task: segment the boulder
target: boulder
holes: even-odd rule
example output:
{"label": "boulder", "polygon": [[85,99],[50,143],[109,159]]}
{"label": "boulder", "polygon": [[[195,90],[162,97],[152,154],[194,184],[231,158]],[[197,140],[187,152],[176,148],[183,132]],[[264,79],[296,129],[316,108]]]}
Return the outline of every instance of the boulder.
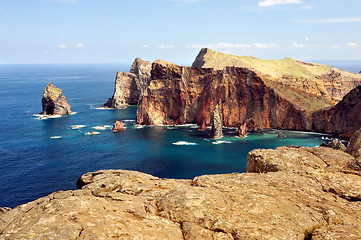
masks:
{"label": "boulder", "polygon": [[346,148],[344,144],[338,139],[335,139],[329,142],[324,142],[319,146],[322,146],[332,148],[336,150],[346,151]]}
{"label": "boulder", "polygon": [[120,121],[116,120],[115,124],[113,126],[112,131],[116,131],[125,130],[124,123]]}
{"label": "boulder", "polygon": [[42,110],[41,114],[48,115],[60,115],[69,114],[71,113],[70,106],[67,101],[66,97],[62,94],[62,90],[49,83],[46,87],[43,94],[42,101]]}
{"label": "boulder", "polygon": [[47,196],[20,206],[0,214],[0,239],[23,239],[27,238],[50,239],[228,239],[358,239],[361,234],[361,171],[354,168],[357,162],[354,157],[344,152],[322,147],[307,148],[291,146],[274,149],[261,149],[250,151],[247,160],[247,173],[237,173],[199,176],[192,180],[164,179],[138,172],[122,170],[103,170],[83,175],[76,183],[79,190],[55,192]]}
{"label": "boulder", "polygon": [[348,153],[356,158],[360,157],[361,155],[361,129],[355,131],[352,135],[348,144],[346,151]]}

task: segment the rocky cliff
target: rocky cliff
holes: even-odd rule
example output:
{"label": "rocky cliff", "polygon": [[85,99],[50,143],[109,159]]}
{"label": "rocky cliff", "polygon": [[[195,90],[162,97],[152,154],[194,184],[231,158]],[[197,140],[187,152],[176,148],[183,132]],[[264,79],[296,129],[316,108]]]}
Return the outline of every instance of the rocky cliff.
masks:
{"label": "rocky cliff", "polygon": [[67,101],[66,97],[62,94],[62,90],[49,83],[46,87],[43,94],[42,99],[42,110],[41,114],[48,115],[60,115],[69,114],[71,113],[70,106]]}
{"label": "rocky cliff", "polygon": [[289,58],[278,60],[264,60],[252,57],[243,57],[217,52],[210,49],[204,48],[199,53],[191,67],[200,68],[212,68],[220,70],[228,66],[233,66],[246,68],[255,72],[265,81],[266,85],[275,90],[280,96],[293,103],[300,108],[308,108],[312,110],[316,110],[333,105],[342,99],[344,95],[357,86],[361,84],[361,75],[332,67],[316,63],[308,63]]}
{"label": "rocky cliff", "polygon": [[[216,52],[208,49],[202,49],[191,68],[180,66],[159,60],[155,61],[152,65],[150,80],[146,92],[140,100],[137,115],[137,123],[150,125],[165,124],[197,123],[201,129],[211,125],[211,120],[216,104],[221,100],[222,117],[223,125],[227,127],[236,127],[246,123],[248,129],[271,128],[327,132],[342,133],[350,129],[334,126],[330,131],[319,126],[325,119],[315,112],[332,107],[350,90],[361,83],[361,76],[328,66],[315,63],[306,63],[288,58],[281,60],[263,60],[250,57],[239,57]],[[340,116],[336,122],[341,123],[344,119]],[[361,122],[354,124],[359,128]]]}
{"label": "rocky cliff", "polygon": [[246,121],[248,129],[253,129],[258,127],[267,128],[278,128],[304,130],[311,130],[312,124],[312,117],[311,110],[307,109],[300,109],[293,103],[280,96],[275,90],[268,86],[259,75],[250,69],[238,67],[227,67],[221,70],[216,70],[209,68],[193,68],[180,66],[159,60],[154,62],[152,66],[151,77],[147,90],[147,94],[143,96],[138,106],[137,117],[137,123],[154,125],[163,124],[172,124],[195,123],[202,127],[211,125],[211,117],[217,103],[221,101],[223,125],[227,127],[237,127]]}
{"label": "rocky cliff", "polygon": [[361,86],[358,86],[345,95],[343,99],[338,103],[334,106],[328,109],[318,111],[313,114],[313,127],[314,131],[323,132],[335,133],[342,134],[347,133],[351,133],[361,128]]}
{"label": "rocky cliff", "polygon": [[11,210],[3,209],[0,213],[0,239],[175,239],[331,239],[358,239],[361,234],[361,174],[358,160],[344,152],[322,147],[309,148],[291,147],[282,147],[275,150],[254,150],[248,154],[247,173],[238,173],[218,175],[205,175],[189,180],[160,179],[153,176],[137,172],[121,170],[106,170],[85,174],[76,182],[79,190],[56,192],[32,202],[17,207]]}
{"label": "rocky cliff", "polygon": [[138,58],[136,58],[133,63],[129,72],[130,73],[121,72],[117,72],[115,81],[114,92],[113,96],[104,104],[104,107],[115,108],[123,108],[129,105],[137,105],[139,100],[144,93],[148,84],[150,77],[151,63],[147,61],[144,61]]}

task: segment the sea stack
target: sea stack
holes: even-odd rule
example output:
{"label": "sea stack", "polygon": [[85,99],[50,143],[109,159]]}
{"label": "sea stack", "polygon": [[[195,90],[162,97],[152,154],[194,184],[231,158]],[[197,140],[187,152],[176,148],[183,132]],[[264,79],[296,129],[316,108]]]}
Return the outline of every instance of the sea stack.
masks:
{"label": "sea stack", "polygon": [[211,137],[215,139],[219,139],[223,137],[222,127],[223,127],[222,111],[221,106],[221,99],[216,105],[213,111],[212,119],[211,120],[212,124],[211,133]]}
{"label": "sea stack", "polygon": [[43,94],[42,101],[42,113],[40,114],[49,115],[62,115],[69,114],[71,113],[70,106],[67,101],[66,97],[62,94],[62,90],[49,83],[46,87]]}

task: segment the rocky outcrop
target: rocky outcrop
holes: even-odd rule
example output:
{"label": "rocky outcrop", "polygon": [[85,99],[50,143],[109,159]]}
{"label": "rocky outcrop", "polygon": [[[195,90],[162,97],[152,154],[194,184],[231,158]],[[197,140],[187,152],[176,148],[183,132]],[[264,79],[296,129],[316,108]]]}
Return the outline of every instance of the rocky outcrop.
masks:
{"label": "rocky outcrop", "polygon": [[359,129],[352,134],[346,150],[346,152],[355,157],[355,158],[359,158],[361,155],[361,129]]}
{"label": "rocky outcrop", "polygon": [[120,131],[125,130],[124,123],[120,121],[116,120],[116,121],[113,126],[112,131]]}
{"label": "rocky outcrop", "polygon": [[121,72],[117,72],[114,89],[114,93],[112,97],[104,104],[104,107],[115,108],[124,108],[128,105],[137,105],[139,100],[144,94],[150,78],[151,63],[147,61],[144,61],[138,58],[136,58],[133,63],[129,72],[130,73]]}
{"label": "rocky outcrop", "polygon": [[315,110],[333,105],[339,101],[352,89],[361,84],[361,75],[329,66],[316,63],[308,63],[289,58],[278,60],[264,60],[252,57],[242,56],[244,57],[217,52],[210,49],[204,48],[199,53],[191,67],[200,68],[212,68],[221,70],[228,66],[233,66],[247,68],[257,73],[264,80],[266,84],[272,88],[282,97],[299,107],[308,109]]}
{"label": "rocky outcrop", "polygon": [[216,175],[205,175],[189,180],[160,179],[150,175],[137,172],[121,170],[104,170],[83,175],[77,182],[78,191],[60,191],[0,214],[0,239],[23,239],[27,238],[50,239],[108,239],[112,238],[123,239],[357,239],[361,234],[361,172],[354,168],[356,159],[346,153],[328,148],[318,147],[312,148],[282,147],[275,150],[254,150],[248,154],[247,173],[239,173]]}
{"label": "rocky outcrop", "polygon": [[219,139],[223,137],[223,129],[222,131],[223,123],[221,105],[221,101],[219,101],[216,105],[213,111],[213,114],[211,120],[212,125],[211,132],[211,137],[215,139]]}
{"label": "rocky outcrop", "polygon": [[278,128],[302,130],[311,130],[312,124],[312,117],[311,112],[304,109],[299,109],[292,103],[283,98],[279,95],[271,88],[267,86],[261,77],[249,69],[236,67],[227,67],[222,70],[215,70],[208,68],[193,68],[180,66],[162,61],[157,61],[152,64],[151,78],[147,91],[147,95],[143,96],[138,106],[137,117],[137,123],[151,125],[170,124],[196,123],[200,126],[210,126],[212,113],[217,103],[221,101],[223,125],[227,127],[237,127],[247,121],[248,129],[269,128]]}
{"label": "rocky outcrop", "polygon": [[328,109],[318,111],[313,114],[313,127],[312,127],[314,131],[330,133],[335,133],[340,134],[351,133],[361,128],[361,86],[358,86],[349,92],[339,103],[332,107]]}
{"label": "rocky outcrop", "polygon": [[46,87],[43,94],[42,99],[42,110],[41,114],[48,115],[60,115],[69,114],[71,113],[70,106],[67,101],[66,97],[62,94],[62,90],[49,83]]}

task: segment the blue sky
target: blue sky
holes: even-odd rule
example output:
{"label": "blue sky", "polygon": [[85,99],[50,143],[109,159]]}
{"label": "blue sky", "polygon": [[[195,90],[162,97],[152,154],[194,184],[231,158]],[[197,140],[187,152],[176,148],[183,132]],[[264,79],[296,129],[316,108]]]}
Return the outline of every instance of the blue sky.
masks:
{"label": "blue sky", "polygon": [[152,61],[160,59],[178,63],[191,63],[202,47],[209,47],[218,51],[244,56],[252,56],[265,59],[278,59],[290,57],[302,60],[361,60],[361,0],[201,0],[135,0],[131,1],[119,0],[0,0],[0,63],[46,63],[131,62],[137,57]]}

